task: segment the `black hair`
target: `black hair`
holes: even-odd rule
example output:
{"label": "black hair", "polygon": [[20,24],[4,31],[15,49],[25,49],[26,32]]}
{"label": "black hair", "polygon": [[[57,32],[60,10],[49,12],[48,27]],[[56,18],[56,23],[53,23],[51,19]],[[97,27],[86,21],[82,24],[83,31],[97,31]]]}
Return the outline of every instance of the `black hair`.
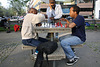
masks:
{"label": "black hair", "polygon": [[29,13],[31,9],[34,9],[32,10],[36,11],[38,10],[34,8],[30,8],[29,7],[28,13]]}
{"label": "black hair", "polygon": [[77,12],[78,15],[80,11],[80,7],[76,6],[74,6],[72,7],[74,12]]}
{"label": "black hair", "polygon": [[49,0],[49,3],[56,3],[56,1],[54,0]]}

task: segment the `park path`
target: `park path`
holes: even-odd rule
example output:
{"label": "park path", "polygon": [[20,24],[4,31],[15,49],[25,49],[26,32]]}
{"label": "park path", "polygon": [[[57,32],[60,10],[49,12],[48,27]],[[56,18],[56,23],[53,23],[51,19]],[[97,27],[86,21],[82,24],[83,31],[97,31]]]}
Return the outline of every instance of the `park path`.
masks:
{"label": "park path", "polygon": [[[21,37],[20,32],[14,32],[8,33],[4,32],[0,32],[0,46],[4,45],[8,45],[7,44],[11,46],[12,43],[13,46],[11,47],[13,47],[11,53],[10,51],[10,55],[1,62],[3,63],[0,63],[0,67],[33,67],[34,63],[30,58],[29,53],[31,52],[27,50],[22,50],[21,47]],[[90,30],[92,31],[86,31],[87,37],[87,42],[86,40],[85,44],[83,48],[80,48],[76,49],[76,53],[80,58],[78,62],[72,66],[69,66],[72,67],[100,67],[100,31],[96,31]],[[56,61],[56,65],[57,63],[56,67],[68,67],[70,67],[66,65],[65,62],[65,58],[64,60]],[[47,67],[45,62],[43,65],[43,67]],[[52,61],[50,61],[50,67],[52,66]],[[14,44],[16,45],[14,47],[13,43]],[[43,35],[42,33],[41,35]],[[1,49],[0,51],[1,53]]]}

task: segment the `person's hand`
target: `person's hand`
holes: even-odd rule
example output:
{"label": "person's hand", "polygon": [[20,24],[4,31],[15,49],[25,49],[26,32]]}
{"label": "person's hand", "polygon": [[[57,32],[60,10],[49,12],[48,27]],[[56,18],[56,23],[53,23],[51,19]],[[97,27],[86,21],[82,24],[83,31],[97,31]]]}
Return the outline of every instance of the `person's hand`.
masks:
{"label": "person's hand", "polygon": [[43,26],[41,25],[43,24],[40,23],[36,24],[36,26]]}
{"label": "person's hand", "polygon": [[64,18],[61,18],[60,21],[66,21],[67,23],[68,20]]}
{"label": "person's hand", "polygon": [[50,17],[51,20],[54,20],[54,17]]}

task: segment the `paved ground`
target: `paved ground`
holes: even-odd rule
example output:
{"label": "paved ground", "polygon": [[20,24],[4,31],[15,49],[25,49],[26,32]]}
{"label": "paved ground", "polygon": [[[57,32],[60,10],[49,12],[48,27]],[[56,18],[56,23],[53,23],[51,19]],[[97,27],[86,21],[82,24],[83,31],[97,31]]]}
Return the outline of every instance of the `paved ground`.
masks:
{"label": "paved ground", "polygon": [[[80,58],[78,62],[72,66],[68,66],[64,63],[66,63],[64,58],[64,60],[62,60],[56,61],[56,67],[100,67],[100,31],[86,31],[87,36],[87,40],[84,47],[82,48],[80,48],[76,49],[76,53]],[[17,48],[12,51],[14,52],[10,52],[12,53],[4,60],[3,61],[0,65],[0,67],[32,67],[34,66],[34,62],[31,60],[29,55],[30,51],[26,50],[22,50],[21,47],[21,37],[20,32],[14,32],[8,33],[4,32],[0,32],[0,47],[1,45],[5,45],[9,43],[11,44],[14,43],[20,44],[16,47]],[[46,62],[44,62],[43,67],[47,67]],[[50,61],[50,67],[52,67],[52,61]]]}

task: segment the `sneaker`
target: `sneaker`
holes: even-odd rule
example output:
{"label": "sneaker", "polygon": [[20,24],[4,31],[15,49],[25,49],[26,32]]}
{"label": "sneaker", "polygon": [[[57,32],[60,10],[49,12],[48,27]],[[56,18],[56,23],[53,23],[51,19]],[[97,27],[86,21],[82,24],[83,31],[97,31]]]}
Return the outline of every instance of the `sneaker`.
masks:
{"label": "sneaker", "polygon": [[34,54],[33,52],[33,56],[36,60],[38,52],[36,49]]}
{"label": "sneaker", "polygon": [[73,50],[74,54],[76,53],[75,49],[74,52]]}
{"label": "sneaker", "polygon": [[37,49],[35,52],[36,56],[38,53]]}
{"label": "sneaker", "polygon": [[75,56],[73,57],[79,59],[81,57]]}
{"label": "sneaker", "polygon": [[78,61],[78,58],[74,58],[70,60],[66,63],[66,64],[70,66],[74,64]]}
{"label": "sneaker", "polygon": [[74,48],[72,48],[72,49],[75,55],[76,52]]}
{"label": "sneaker", "polygon": [[52,37],[48,35],[47,37],[46,35],[46,38],[50,38]]}
{"label": "sneaker", "polygon": [[34,53],[33,56],[35,60],[37,58],[37,54]]}

